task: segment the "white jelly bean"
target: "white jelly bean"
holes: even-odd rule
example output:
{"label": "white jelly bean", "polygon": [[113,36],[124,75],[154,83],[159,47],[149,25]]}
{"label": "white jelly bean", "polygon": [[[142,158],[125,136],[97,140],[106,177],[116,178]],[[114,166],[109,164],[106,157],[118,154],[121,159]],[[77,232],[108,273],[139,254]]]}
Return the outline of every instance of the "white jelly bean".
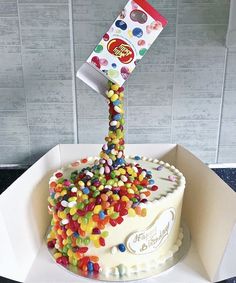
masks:
{"label": "white jelly bean", "polygon": [[63,207],[67,207],[68,206],[68,202],[64,200],[63,201],[62,199],[61,204]]}

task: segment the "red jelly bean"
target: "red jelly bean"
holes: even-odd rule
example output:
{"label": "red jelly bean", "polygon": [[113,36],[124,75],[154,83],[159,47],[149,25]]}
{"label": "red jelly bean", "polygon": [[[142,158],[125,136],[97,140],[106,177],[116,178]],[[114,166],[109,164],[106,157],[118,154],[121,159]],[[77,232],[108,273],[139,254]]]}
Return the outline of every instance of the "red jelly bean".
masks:
{"label": "red jelly bean", "polygon": [[151,187],[152,192],[153,191],[157,191],[158,190],[158,186],[154,185]]}
{"label": "red jelly bean", "polygon": [[64,266],[67,266],[69,263],[69,261],[67,257],[66,256],[62,256],[58,258],[57,258],[56,262]]}
{"label": "red jelly bean", "polygon": [[120,215],[116,220],[118,224],[121,224],[124,220]]}
{"label": "red jelly bean", "polygon": [[88,247],[79,247],[78,250],[79,253],[86,253],[88,251]]}
{"label": "red jelly bean", "polygon": [[128,214],[128,210],[127,209],[123,209],[121,210],[120,211],[120,216],[124,216]]}
{"label": "red jelly bean", "polygon": [[60,178],[64,175],[60,172],[59,172],[54,175],[58,178]]}
{"label": "red jelly bean", "polygon": [[115,203],[114,206],[114,210],[117,212],[119,212],[121,208],[121,207],[120,203]]}
{"label": "red jelly bean", "polygon": [[99,272],[100,267],[98,263],[94,263],[93,269],[94,267],[94,272]]}
{"label": "red jelly bean", "polygon": [[52,240],[47,243],[48,248],[53,249],[55,247],[56,241],[57,240]]}
{"label": "red jelly bean", "polygon": [[114,219],[110,219],[109,222],[111,225],[111,226],[115,227],[117,224],[115,220]]}
{"label": "red jelly bean", "polygon": [[85,158],[81,160],[81,163],[87,163],[89,161]]}
{"label": "red jelly bean", "polygon": [[99,238],[99,243],[101,246],[105,246],[105,239],[102,237]]}

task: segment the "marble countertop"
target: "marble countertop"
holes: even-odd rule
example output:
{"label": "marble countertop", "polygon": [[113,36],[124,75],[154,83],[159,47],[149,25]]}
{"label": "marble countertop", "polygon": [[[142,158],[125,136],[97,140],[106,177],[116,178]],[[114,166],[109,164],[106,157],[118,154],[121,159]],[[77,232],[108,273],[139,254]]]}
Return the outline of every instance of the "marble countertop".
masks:
{"label": "marble countertop", "polygon": [[[26,168],[0,168],[0,194],[15,180],[28,169]],[[236,192],[236,168],[212,168],[213,171],[218,175]],[[16,283],[18,282],[14,281],[4,278],[0,276],[0,282],[3,283]],[[236,283],[236,277],[226,280],[220,282],[222,283]]]}

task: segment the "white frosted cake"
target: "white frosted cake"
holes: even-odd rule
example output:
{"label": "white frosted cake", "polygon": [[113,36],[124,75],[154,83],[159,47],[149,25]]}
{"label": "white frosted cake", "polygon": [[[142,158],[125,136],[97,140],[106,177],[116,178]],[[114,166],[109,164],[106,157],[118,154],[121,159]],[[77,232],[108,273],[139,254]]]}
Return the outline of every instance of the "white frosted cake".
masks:
{"label": "white frosted cake", "polygon": [[[80,182],[78,176],[82,172],[88,180],[93,180],[94,176],[86,169],[99,164],[99,158],[88,158],[77,161],[54,173],[49,182],[50,186],[49,209],[53,216],[50,232],[48,236],[48,247],[57,249],[54,255],[57,262],[65,266],[69,264],[76,266],[85,272],[100,272],[105,276],[115,275],[120,276],[144,271],[158,265],[164,264],[166,260],[171,258],[181,245],[183,236],[180,224],[182,203],[185,186],[185,178],[179,170],[165,162],[137,156],[125,158],[129,168],[126,175],[132,177],[133,172],[137,171],[135,176],[140,184],[136,184],[139,192],[135,193],[132,187],[122,194],[121,190],[124,183],[128,184],[128,180],[120,174],[120,180],[116,183],[104,186],[100,183],[89,189]],[[147,182],[145,188],[140,185],[146,177]],[[104,173],[100,171],[98,174]]]}

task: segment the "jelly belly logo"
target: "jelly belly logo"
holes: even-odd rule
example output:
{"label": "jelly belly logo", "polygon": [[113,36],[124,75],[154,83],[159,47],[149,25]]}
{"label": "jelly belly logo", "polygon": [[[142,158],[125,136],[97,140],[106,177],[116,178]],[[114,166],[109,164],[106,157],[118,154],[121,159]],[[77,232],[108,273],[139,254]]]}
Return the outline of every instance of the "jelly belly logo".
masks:
{"label": "jelly belly logo", "polygon": [[128,44],[124,41],[116,38],[111,40],[108,43],[107,48],[110,53],[118,58],[120,62],[124,64],[128,64],[132,62],[134,58],[134,52],[130,45]]}

